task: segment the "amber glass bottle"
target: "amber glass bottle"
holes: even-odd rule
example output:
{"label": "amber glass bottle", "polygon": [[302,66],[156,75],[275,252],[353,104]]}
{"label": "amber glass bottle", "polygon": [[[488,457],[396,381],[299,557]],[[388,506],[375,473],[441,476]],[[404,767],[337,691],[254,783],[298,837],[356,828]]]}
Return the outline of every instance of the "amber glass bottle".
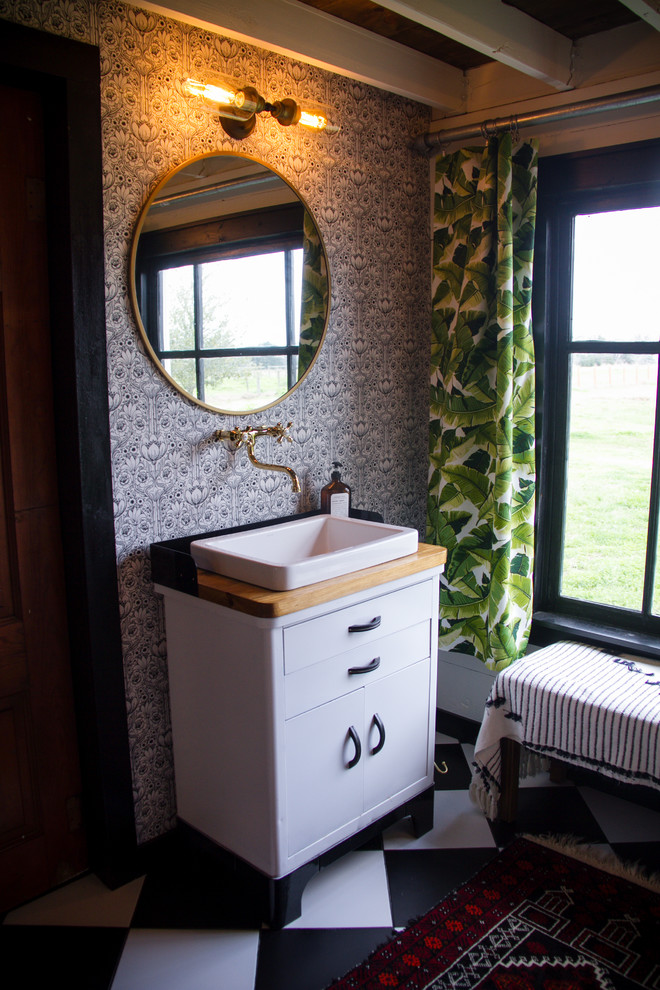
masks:
{"label": "amber glass bottle", "polygon": [[349,514],[351,498],[351,488],[342,481],[339,469],[342,465],[338,462],[333,462],[334,469],[331,474],[331,481],[321,491],[321,511],[327,513],[334,515],[347,517]]}

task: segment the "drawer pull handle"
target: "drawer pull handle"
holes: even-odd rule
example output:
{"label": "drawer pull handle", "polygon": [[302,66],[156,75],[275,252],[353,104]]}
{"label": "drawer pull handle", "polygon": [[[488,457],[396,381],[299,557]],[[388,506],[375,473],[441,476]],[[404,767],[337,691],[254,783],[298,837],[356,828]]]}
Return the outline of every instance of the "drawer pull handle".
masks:
{"label": "drawer pull handle", "polygon": [[375,657],[365,666],[354,667],[348,668],[348,675],[365,674],[377,670],[381,663],[380,657]]}
{"label": "drawer pull handle", "polygon": [[361,757],[362,751],[361,743],[357,732],[354,726],[350,726],[348,732],[349,737],[352,739],[355,747],[355,756],[346,764],[346,768],[350,769],[357,765]]}
{"label": "drawer pull handle", "polygon": [[358,625],[353,625],[348,627],[348,632],[353,633],[369,631],[373,630],[379,627],[381,623],[381,616],[375,616],[369,623]]}
{"label": "drawer pull handle", "polygon": [[386,737],[384,724],[377,712],[373,717],[372,724],[376,726],[379,732],[379,740],[375,747],[371,751],[371,755],[375,755],[383,749]]}

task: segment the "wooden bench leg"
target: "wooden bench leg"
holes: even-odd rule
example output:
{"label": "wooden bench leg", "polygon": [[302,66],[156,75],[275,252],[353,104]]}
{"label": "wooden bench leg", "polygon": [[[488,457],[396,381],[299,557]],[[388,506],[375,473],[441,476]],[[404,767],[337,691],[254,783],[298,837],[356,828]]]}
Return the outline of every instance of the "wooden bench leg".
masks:
{"label": "wooden bench leg", "polygon": [[550,762],[549,776],[551,782],[560,784],[565,782],[567,777],[567,769],[566,764],[551,757]]}
{"label": "wooden bench leg", "polygon": [[503,738],[500,742],[502,767],[501,772],[501,790],[498,805],[498,818],[506,823],[515,821],[517,813],[520,759],[520,744],[509,738]]}

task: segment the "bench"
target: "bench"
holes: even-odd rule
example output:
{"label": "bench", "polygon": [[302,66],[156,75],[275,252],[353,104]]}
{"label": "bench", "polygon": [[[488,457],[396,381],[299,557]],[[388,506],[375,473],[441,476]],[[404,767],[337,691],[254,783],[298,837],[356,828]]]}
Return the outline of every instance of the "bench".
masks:
{"label": "bench", "polygon": [[596,647],[574,642],[560,642],[526,655],[498,673],[489,694],[476,744],[470,795],[490,819],[513,821],[516,817],[518,778],[538,769],[541,760],[550,760],[552,778],[556,779],[559,762],[573,764],[628,783],[638,783],[660,790],[660,665],[640,658],[614,655]]}

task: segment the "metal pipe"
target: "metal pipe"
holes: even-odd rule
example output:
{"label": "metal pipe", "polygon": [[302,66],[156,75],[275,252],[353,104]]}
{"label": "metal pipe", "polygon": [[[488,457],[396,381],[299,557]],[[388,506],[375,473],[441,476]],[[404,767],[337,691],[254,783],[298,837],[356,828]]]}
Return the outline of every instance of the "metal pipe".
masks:
{"label": "metal pipe", "polygon": [[287,466],[271,463],[262,462],[256,457],[254,449],[255,437],[251,432],[245,441],[248,457],[252,464],[258,468],[278,472],[283,472],[287,474],[291,481],[292,491],[299,494],[301,490],[299,480],[297,475],[293,469]]}
{"label": "metal pipe", "polygon": [[174,203],[194,197],[200,198],[221,193],[231,194],[237,191],[241,194],[246,191],[261,192],[270,188],[278,188],[280,184],[279,178],[275,175],[269,176],[255,175],[220,181],[204,186],[199,186],[166,196],[158,197],[152,203],[150,209],[162,208]]}
{"label": "metal pipe", "polygon": [[480,123],[465,125],[449,129],[425,133],[416,138],[413,147],[418,151],[430,153],[451,143],[482,137],[484,140],[502,131],[514,130],[538,124],[582,117],[591,114],[607,111],[615,111],[635,107],[660,100],[660,87],[655,86],[631,91],[616,97],[600,97],[555,108],[537,110],[510,116],[486,120]]}
{"label": "metal pipe", "polygon": [[292,442],[292,438],[288,434],[288,430],[293,425],[290,421],[285,428],[278,422],[275,426],[237,427],[228,430],[220,429],[214,432],[212,439],[230,441],[234,446],[235,452],[245,445],[250,462],[258,468],[278,472],[286,473],[290,477],[293,493],[300,493],[301,489],[299,480],[294,470],[290,467],[261,461],[255,455],[254,446],[257,438],[261,436],[269,436],[275,438],[280,445],[285,438],[288,442]]}

